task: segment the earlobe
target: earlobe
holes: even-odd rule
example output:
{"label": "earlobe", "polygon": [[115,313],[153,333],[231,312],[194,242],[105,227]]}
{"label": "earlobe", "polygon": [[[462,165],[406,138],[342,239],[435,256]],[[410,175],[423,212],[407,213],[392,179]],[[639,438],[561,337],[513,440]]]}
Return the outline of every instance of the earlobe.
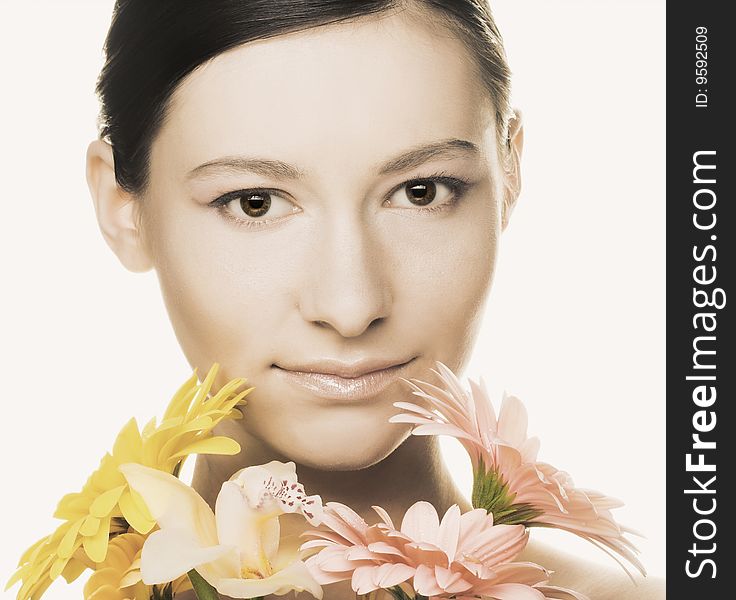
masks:
{"label": "earlobe", "polygon": [[153,263],[144,243],[140,224],[139,213],[140,207],[139,202],[133,195],[122,190],[116,181],[112,148],[106,141],[98,139],[91,142],[87,150],[86,163],[87,182],[93,202],[99,227],[106,242],[116,255],[125,268],[133,272],[144,272],[153,268]]}
{"label": "earlobe", "polygon": [[514,114],[510,120],[508,129],[507,154],[505,162],[505,178],[504,197],[502,211],[502,230],[506,228],[521,191],[521,157],[523,149],[524,132],[521,111],[514,108]]}

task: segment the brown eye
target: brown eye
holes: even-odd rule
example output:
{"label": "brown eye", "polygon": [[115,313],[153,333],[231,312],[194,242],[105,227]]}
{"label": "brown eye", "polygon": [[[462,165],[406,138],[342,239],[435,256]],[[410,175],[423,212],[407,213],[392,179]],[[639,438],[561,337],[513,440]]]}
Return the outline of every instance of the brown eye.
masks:
{"label": "brown eye", "polygon": [[295,213],[301,212],[298,206],[277,191],[254,188],[233,191],[223,195],[210,202],[210,206],[216,207],[222,215],[239,225],[250,226],[259,226],[269,224]]}
{"label": "brown eye", "polygon": [[388,206],[403,209],[410,208],[413,212],[421,214],[432,214],[451,209],[462,199],[472,183],[466,180],[441,174],[429,177],[420,177],[408,180],[394,187],[386,201]]}
{"label": "brown eye", "polygon": [[240,207],[245,214],[251,217],[260,217],[267,213],[271,206],[271,196],[268,192],[258,191],[260,192],[255,192],[243,194],[239,199]]}
{"label": "brown eye", "polygon": [[431,181],[426,181],[424,182],[416,182],[409,184],[405,187],[407,197],[413,204],[421,206],[427,205],[435,199],[437,192],[437,188],[435,183]]}

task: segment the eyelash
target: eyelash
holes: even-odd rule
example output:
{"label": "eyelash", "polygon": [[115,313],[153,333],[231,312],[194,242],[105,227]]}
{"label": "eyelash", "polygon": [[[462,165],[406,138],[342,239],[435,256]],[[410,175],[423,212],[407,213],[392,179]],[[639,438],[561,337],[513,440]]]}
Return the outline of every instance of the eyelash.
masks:
{"label": "eyelash", "polygon": [[[449,176],[443,171],[429,175],[410,179],[394,187],[388,194],[387,199],[401,189],[411,184],[424,183],[430,182],[445,185],[450,189],[451,199],[443,204],[426,207],[417,207],[411,210],[425,214],[444,212],[457,205],[471,186],[471,182],[459,177]],[[277,193],[278,190],[267,188],[247,188],[226,193],[210,202],[209,206],[213,207],[224,217],[239,227],[252,228],[258,228],[269,225],[280,220],[242,220],[226,210],[229,203],[245,194],[253,194],[261,192],[272,193]]]}

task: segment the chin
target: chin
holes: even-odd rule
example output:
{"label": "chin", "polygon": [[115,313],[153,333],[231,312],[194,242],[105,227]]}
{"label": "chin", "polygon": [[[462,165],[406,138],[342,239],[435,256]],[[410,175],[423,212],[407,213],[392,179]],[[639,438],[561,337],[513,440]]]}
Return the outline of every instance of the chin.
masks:
{"label": "chin", "polygon": [[379,428],[362,426],[360,422],[355,422],[350,426],[340,426],[333,422],[329,431],[301,432],[299,436],[291,439],[288,443],[278,445],[277,450],[287,458],[300,465],[315,469],[329,471],[351,471],[365,469],[385,459],[408,437],[408,431],[400,425],[381,423]]}

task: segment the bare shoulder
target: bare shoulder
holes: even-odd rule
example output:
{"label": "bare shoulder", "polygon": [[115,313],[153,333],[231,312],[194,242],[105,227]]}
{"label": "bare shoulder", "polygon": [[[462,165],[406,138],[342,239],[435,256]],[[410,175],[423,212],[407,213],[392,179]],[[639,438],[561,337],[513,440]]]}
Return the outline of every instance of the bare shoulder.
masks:
{"label": "bare shoulder", "polygon": [[565,553],[560,552],[545,544],[530,544],[519,559],[535,562],[552,571],[551,584],[569,588],[585,595],[591,600],[665,600],[665,583],[661,578],[636,574],[633,581],[612,560],[612,566],[606,566]]}

